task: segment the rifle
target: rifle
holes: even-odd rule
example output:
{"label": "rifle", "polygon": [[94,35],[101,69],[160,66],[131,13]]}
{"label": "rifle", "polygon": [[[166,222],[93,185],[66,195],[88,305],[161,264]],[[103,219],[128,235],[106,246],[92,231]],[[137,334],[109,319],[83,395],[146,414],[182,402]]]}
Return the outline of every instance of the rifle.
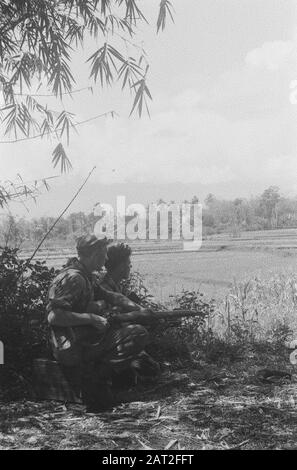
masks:
{"label": "rifle", "polygon": [[147,325],[155,324],[161,321],[162,323],[164,322],[173,323],[173,325],[180,324],[177,321],[183,318],[190,318],[199,316],[202,314],[198,311],[196,311],[185,309],[178,309],[174,310],[170,310],[162,311],[164,310],[154,311],[147,310],[141,311],[133,311],[125,313],[111,313],[108,318],[108,320],[111,325],[116,324],[114,325],[125,323]]}
{"label": "rifle", "polygon": [[[200,316],[202,312],[184,309],[175,310],[157,311],[144,310],[132,311],[125,313],[116,313],[111,312],[108,317],[108,322],[111,328],[119,328],[123,324],[139,324],[149,326],[155,326],[159,327],[161,323],[166,327],[179,326],[182,318],[191,318]],[[93,326],[85,325],[86,326],[64,327],[56,327],[52,328],[52,342],[60,356],[62,357],[58,350],[58,342],[67,343],[65,360],[65,351],[62,351],[63,361],[67,360],[67,351],[70,350],[70,360],[78,360],[75,354],[77,339],[80,343],[93,344],[100,344],[104,335],[104,334],[98,332]]]}

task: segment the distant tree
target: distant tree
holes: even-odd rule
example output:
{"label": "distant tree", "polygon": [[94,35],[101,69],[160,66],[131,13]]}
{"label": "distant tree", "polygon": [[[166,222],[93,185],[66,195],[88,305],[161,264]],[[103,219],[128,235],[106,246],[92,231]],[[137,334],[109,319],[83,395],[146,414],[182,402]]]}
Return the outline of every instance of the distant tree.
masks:
{"label": "distant tree", "polygon": [[263,216],[267,218],[270,229],[277,225],[277,206],[280,200],[280,189],[276,186],[271,186],[266,189],[260,197],[260,207],[262,211]]}
{"label": "distant tree", "polygon": [[297,227],[297,200],[296,198],[292,199],[282,197],[278,203],[277,207],[278,223],[278,227]]}
{"label": "distant tree", "polygon": [[157,200],[156,204],[158,205],[167,204],[167,202],[163,199],[161,198]]}
{"label": "distant tree", "polygon": [[237,226],[242,228],[246,225],[247,211],[247,204],[245,200],[240,198],[236,198],[233,202],[234,208],[235,221]]}
{"label": "distant tree", "polygon": [[1,217],[1,230],[2,234],[1,241],[2,246],[12,246],[16,248],[21,244],[22,240],[22,234],[16,219],[10,214],[6,215],[3,216],[5,217]]}
{"label": "distant tree", "polygon": [[214,203],[216,199],[214,195],[211,193],[209,193],[205,199],[205,201],[204,201],[206,205],[206,206],[210,207],[209,206]]}
{"label": "distant tree", "polygon": [[233,202],[231,221],[232,236],[234,237],[238,237],[241,235],[241,231],[245,224],[245,218],[244,203],[243,199],[239,198],[236,198]]}

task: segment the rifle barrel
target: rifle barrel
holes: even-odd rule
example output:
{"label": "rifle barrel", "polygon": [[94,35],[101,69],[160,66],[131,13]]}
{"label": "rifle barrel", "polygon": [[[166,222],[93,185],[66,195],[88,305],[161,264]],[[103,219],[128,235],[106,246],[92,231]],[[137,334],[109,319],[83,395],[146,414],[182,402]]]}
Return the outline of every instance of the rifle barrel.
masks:
{"label": "rifle barrel", "polygon": [[119,314],[115,314],[111,315],[111,320],[116,322],[125,323],[142,323],[149,324],[159,320],[166,319],[173,319],[199,316],[200,312],[191,310],[183,309],[178,310],[156,311],[148,312],[150,311],[134,311],[126,313]]}

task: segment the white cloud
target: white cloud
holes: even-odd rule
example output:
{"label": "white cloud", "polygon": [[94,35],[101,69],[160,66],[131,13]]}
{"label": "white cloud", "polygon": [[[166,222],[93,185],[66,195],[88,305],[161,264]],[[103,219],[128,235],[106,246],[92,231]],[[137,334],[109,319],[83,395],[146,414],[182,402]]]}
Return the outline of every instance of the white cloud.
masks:
{"label": "white cloud", "polygon": [[261,46],[248,52],[245,59],[245,63],[249,66],[257,68],[261,68],[266,69],[270,71],[277,71],[285,65],[290,63],[296,60],[296,44],[292,41],[273,41],[271,42],[266,42]]}
{"label": "white cloud", "polygon": [[201,102],[201,95],[197,90],[193,89],[188,89],[174,97],[173,102],[174,105],[179,108],[190,108],[194,107]]}
{"label": "white cloud", "polygon": [[[280,114],[251,118],[243,120],[231,120],[214,109],[210,111],[199,107],[189,107],[187,102],[184,107],[173,106],[155,114],[151,118],[131,119],[120,118],[113,120],[100,120],[79,128],[79,135],[72,137],[69,152],[74,168],[74,175],[81,177],[89,172],[93,165],[97,166],[95,178],[101,184],[127,183],[132,184],[136,182],[163,184],[179,182],[185,183],[216,184],[245,179],[254,179],[255,175],[267,174],[269,164],[276,165],[278,160],[273,163],[271,159],[294,152],[291,135],[294,124],[290,123],[292,119],[287,110]],[[3,147],[0,159],[2,164],[1,175],[5,177],[13,178],[15,173],[20,172],[23,177],[32,179],[53,174],[50,161],[51,152],[55,144],[44,141],[31,141],[24,143]],[[185,91],[184,96],[199,95],[191,90]],[[288,104],[288,109],[293,111],[293,107]],[[285,177],[286,169],[284,168],[282,175]],[[259,169],[259,161],[264,163]],[[287,174],[294,170],[290,167]],[[174,97],[171,102],[176,103]]]}
{"label": "white cloud", "polygon": [[[292,175],[296,174],[295,156],[283,157],[294,153],[296,123],[292,123],[293,108],[289,102],[288,77],[293,73],[283,65],[291,63],[293,42],[274,41],[248,53],[245,63],[226,72],[217,78],[216,82],[203,91],[193,85],[174,95],[166,90],[161,96],[155,96],[156,105],[150,119],[145,117],[140,120],[135,118],[102,119],[79,127],[79,136],[73,135],[68,153],[74,167],[74,176],[81,179],[89,172],[93,165],[97,165],[97,172],[91,177],[99,185],[146,183],[162,185],[180,182],[186,184],[214,185],[227,184],[231,190],[234,185],[251,184],[256,181],[292,185]],[[30,179],[39,178],[55,173],[52,169],[50,159],[55,143],[37,140],[9,146],[2,146],[0,150],[1,176],[13,178],[17,172]],[[70,177],[64,180],[72,190],[73,181]],[[92,106],[86,97],[85,107]],[[77,120],[86,118],[83,113]]]}

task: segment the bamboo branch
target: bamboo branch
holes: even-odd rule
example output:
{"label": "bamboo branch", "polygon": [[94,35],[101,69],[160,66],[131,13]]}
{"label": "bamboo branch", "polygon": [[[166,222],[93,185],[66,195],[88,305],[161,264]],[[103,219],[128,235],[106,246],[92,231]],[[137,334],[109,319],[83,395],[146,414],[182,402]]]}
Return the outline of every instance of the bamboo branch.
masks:
{"label": "bamboo branch", "polygon": [[59,216],[51,226],[43,237],[39,243],[31,256],[26,262],[24,266],[24,268],[21,274],[23,273],[26,268],[32,260],[38,251],[45,240],[69,208],[77,197],[85,185],[96,168],[96,166],[94,166],[84,181],[64,210],[63,210]]}

